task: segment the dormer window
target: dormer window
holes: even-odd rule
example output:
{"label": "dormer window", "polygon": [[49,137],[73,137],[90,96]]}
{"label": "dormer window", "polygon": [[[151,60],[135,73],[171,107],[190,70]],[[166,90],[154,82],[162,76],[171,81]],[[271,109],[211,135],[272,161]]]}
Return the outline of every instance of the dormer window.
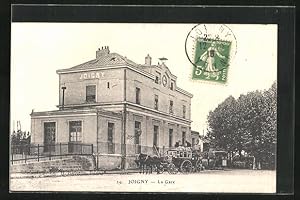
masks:
{"label": "dormer window", "polygon": [[157,75],[155,78],[155,83],[158,84],[159,82],[159,77]]}
{"label": "dormer window", "polygon": [[140,104],[140,88],[136,87],[136,104]]}
{"label": "dormer window", "polygon": [[171,82],[170,89],[173,90],[174,90],[174,84],[175,83]]}

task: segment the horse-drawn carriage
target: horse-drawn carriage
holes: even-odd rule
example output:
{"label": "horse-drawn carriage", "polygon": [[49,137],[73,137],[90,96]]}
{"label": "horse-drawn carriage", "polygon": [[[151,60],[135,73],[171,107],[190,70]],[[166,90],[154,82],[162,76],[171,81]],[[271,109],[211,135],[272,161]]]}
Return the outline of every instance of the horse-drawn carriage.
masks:
{"label": "horse-drawn carriage", "polygon": [[186,173],[197,172],[201,170],[203,170],[202,162],[202,158],[199,152],[193,150],[189,147],[177,147],[173,149],[169,149],[163,156],[151,156],[144,154],[140,154],[135,162],[139,165],[141,172],[151,173],[152,173],[152,170],[157,171],[157,173],[162,173],[166,171],[171,174],[175,174],[179,172]]}
{"label": "horse-drawn carriage", "polygon": [[179,148],[172,149],[167,151],[167,155],[171,157],[172,157],[172,162],[179,171],[183,173],[197,172],[202,170],[203,169],[202,165],[201,154],[196,151],[188,147],[177,147]]}

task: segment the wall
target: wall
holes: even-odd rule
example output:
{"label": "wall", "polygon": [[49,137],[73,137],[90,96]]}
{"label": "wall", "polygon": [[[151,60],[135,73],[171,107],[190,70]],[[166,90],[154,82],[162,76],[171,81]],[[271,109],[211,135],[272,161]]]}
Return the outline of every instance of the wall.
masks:
{"label": "wall", "polygon": [[74,116],[66,116],[62,115],[60,116],[56,116],[32,117],[31,121],[32,127],[32,132],[31,143],[34,144],[38,144],[43,145],[44,143],[44,123],[47,122],[56,122],[56,132],[55,143],[65,143],[69,142],[69,121],[74,121],[81,120],[82,122],[82,142],[84,143],[95,144],[96,138],[96,113],[93,114],[92,112],[90,116],[78,115],[74,114]]}
{"label": "wall", "polygon": [[[84,72],[76,72],[64,74],[59,74],[59,104],[62,105],[62,91],[61,87],[66,85],[65,96],[65,100],[64,105],[76,104],[82,104],[86,103],[86,85],[96,85],[96,101],[101,103],[106,102],[117,102],[123,100],[124,80],[123,73],[124,75],[124,69],[110,69],[108,70],[99,70]],[[108,86],[108,82],[109,84],[109,89]]]}
{"label": "wall", "polygon": [[173,102],[173,111],[175,116],[182,117],[183,109],[183,105],[187,106],[186,107],[186,119],[190,119],[190,114],[191,98],[167,87],[165,87],[161,84],[157,84],[151,79],[131,70],[127,70],[127,90],[126,97],[128,102],[136,103],[136,87],[140,88],[141,92],[141,100],[140,98],[141,105],[154,109],[154,104],[155,94],[159,96],[158,103],[158,110],[169,114],[169,103],[171,99]]}
{"label": "wall", "polygon": [[[134,136],[134,131],[135,121],[141,122],[141,130],[142,132],[140,138],[140,145],[144,146],[146,147],[142,147],[142,153],[154,154],[152,147],[153,147],[154,129],[154,125],[159,126],[158,139],[158,146],[161,152],[164,148],[166,151],[169,147],[169,129],[173,129],[173,134],[172,147],[174,147],[176,141],[182,140],[182,131],[186,131],[186,140],[191,142],[191,134],[190,127],[189,123],[184,124],[179,122],[177,123],[173,121],[169,121],[167,117],[162,118],[154,117],[147,116],[148,112],[144,112],[144,115],[130,111],[128,113],[127,122],[126,135],[129,136]],[[134,138],[129,139],[128,137],[126,141],[127,147],[127,153],[131,155],[135,153],[134,144]]]}
{"label": "wall", "polygon": [[98,145],[98,152],[102,154],[107,154],[108,152],[108,143],[107,145],[108,139],[108,123],[114,123],[113,137],[114,149],[115,154],[121,154],[121,145],[122,123],[121,118],[110,117],[106,116],[99,116],[98,119]]}

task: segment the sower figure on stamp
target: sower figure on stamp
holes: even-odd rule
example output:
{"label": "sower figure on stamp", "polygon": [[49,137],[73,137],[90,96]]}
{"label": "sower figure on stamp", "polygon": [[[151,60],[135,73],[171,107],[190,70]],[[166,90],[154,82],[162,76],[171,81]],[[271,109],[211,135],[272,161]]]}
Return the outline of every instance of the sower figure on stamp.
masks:
{"label": "sower figure on stamp", "polygon": [[219,56],[219,57],[224,59],[225,57],[218,52],[216,43],[214,42],[212,42],[210,47],[202,54],[198,60],[200,60],[205,61],[206,71],[212,72],[217,71],[216,67],[215,66],[215,55]]}

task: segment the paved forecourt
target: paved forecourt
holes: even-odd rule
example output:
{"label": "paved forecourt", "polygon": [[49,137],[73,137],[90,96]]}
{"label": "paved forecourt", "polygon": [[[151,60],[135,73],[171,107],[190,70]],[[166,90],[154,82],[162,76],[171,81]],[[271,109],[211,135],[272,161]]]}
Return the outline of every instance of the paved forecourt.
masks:
{"label": "paved forecourt", "polygon": [[166,173],[157,175],[155,173],[151,175],[135,174],[116,174],[94,175],[69,176],[63,177],[28,178],[12,178],[10,181],[10,189],[13,191],[91,191],[95,192],[108,191],[147,192],[209,192],[252,193],[275,193],[276,189],[276,171],[258,170],[216,170],[212,171],[206,171],[198,173],[170,175]]}

